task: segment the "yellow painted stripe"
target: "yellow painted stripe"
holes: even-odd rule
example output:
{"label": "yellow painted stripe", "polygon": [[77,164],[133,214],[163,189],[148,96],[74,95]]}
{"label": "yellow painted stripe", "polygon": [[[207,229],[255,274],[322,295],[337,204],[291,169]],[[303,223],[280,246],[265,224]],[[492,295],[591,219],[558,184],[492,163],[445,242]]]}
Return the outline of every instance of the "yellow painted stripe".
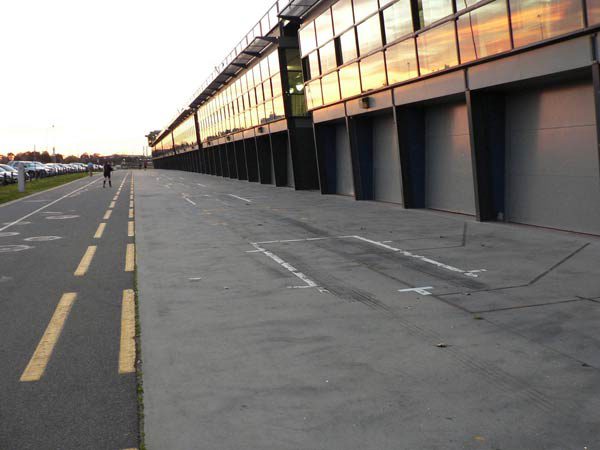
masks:
{"label": "yellow painted stripe", "polygon": [[111,216],[112,212],[112,210],[108,209],[110,210],[107,210],[103,218],[103,220],[109,220]]}
{"label": "yellow painted stripe", "polygon": [[130,200],[129,207],[132,208],[134,207],[134,203],[133,200]]}
{"label": "yellow painted stripe", "polygon": [[135,209],[131,208],[129,210],[129,218],[134,218],[134,210]]}
{"label": "yellow painted stripe", "polygon": [[94,236],[95,239],[100,239],[102,236],[106,226],[106,223],[102,222],[103,223],[100,223],[96,232]]}
{"label": "yellow painted stripe", "polygon": [[136,345],[135,340],[135,295],[133,290],[128,289],[123,291],[122,304],[121,327],[120,349],[119,358],[119,374],[135,372]]}
{"label": "yellow painted stripe", "polygon": [[135,234],[134,223],[133,221],[129,221],[128,224],[128,237],[133,237]]}
{"label": "yellow painted stripe", "polygon": [[118,198],[118,194],[113,197],[113,201],[116,201]]}
{"label": "yellow painted stripe", "polygon": [[74,273],[75,276],[81,276],[85,275],[88,269],[95,254],[97,247],[95,246],[89,246],[87,249],[80,262],[79,265]]}
{"label": "yellow painted stripe", "polygon": [[116,202],[115,201],[111,201],[110,205],[109,203],[109,208],[111,208],[111,209],[115,207]]}
{"label": "yellow painted stripe", "polygon": [[126,272],[130,272],[134,271],[135,265],[135,244],[127,244],[126,253],[125,270]]}
{"label": "yellow painted stripe", "polygon": [[20,378],[20,382],[29,382],[41,380],[54,348],[59,338],[67,318],[77,295],[76,293],[64,293],[61,298],[51,319],[32,357]]}

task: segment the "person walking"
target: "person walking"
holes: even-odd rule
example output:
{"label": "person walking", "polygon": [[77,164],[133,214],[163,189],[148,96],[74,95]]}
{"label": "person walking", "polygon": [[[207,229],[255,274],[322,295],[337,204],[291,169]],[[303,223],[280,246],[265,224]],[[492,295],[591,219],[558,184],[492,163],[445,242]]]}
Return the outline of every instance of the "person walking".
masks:
{"label": "person walking", "polygon": [[112,187],[111,180],[111,172],[114,170],[111,165],[110,162],[106,161],[104,165],[103,170],[104,179],[103,184],[103,188],[105,188],[106,184],[107,179],[110,187]]}

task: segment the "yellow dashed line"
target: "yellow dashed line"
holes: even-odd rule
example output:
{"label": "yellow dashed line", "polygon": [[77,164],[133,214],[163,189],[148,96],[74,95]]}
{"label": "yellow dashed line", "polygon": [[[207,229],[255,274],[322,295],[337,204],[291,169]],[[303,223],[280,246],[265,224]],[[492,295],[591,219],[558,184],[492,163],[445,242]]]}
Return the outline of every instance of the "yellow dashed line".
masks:
{"label": "yellow dashed line", "polygon": [[111,216],[112,212],[112,210],[108,209],[110,210],[107,210],[103,218],[103,220],[109,220]]}
{"label": "yellow dashed line", "polygon": [[79,265],[74,273],[75,276],[81,276],[85,275],[88,269],[95,254],[97,247],[95,246],[89,246],[87,249],[80,262]]}
{"label": "yellow dashed line", "polygon": [[132,208],[134,207],[134,203],[133,200],[130,200],[129,207]]}
{"label": "yellow dashed line", "polygon": [[100,223],[96,232],[94,236],[95,239],[100,239],[102,236],[106,226],[106,223],[102,222],[103,223]]}
{"label": "yellow dashed line", "polygon": [[63,294],[51,319],[32,357],[24,371],[20,379],[21,382],[30,382],[40,380],[45,370],[54,348],[59,338],[67,318],[77,296],[76,292]]}
{"label": "yellow dashed line", "polygon": [[111,209],[115,207],[116,201],[111,201],[110,205],[109,203],[109,208]]}
{"label": "yellow dashed line", "polygon": [[126,272],[130,272],[134,271],[135,265],[135,244],[127,244],[126,253],[125,270]]}
{"label": "yellow dashed line", "polygon": [[129,216],[127,217],[131,218],[129,219],[134,218],[134,210],[135,209],[131,208],[129,210]]}
{"label": "yellow dashed line", "polygon": [[135,341],[135,295],[134,291],[130,289],[123,290],[122,304],[121,327],[120,349],[119,358],[119,374],[131,373],[135,371],[136,344]]}
{"label": "yellow dashed line", "polygon": [[128,237],[133,237],[135,234],[134,223],[133,221],[129,221],[128,224]]}

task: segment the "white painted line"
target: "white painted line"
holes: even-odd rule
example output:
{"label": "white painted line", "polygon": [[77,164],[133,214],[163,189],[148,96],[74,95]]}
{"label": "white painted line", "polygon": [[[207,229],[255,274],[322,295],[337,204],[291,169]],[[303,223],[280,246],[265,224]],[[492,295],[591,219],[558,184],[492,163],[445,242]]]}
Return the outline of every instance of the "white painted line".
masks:
{"label": "white painted line", "polygon": [[186,197],[184,197],[184,199],[193,205],[196,206],[196,203],[194,202],[190,199]]}
{"label": "white painted line", "polygon": [[415,292],[425,296],[431,295],[431,293],[427,290],[430,290],[434,288],[430,286],[427,287],[411,288],[398,290],[398,292]]}
{"label": "white painted line", "polygon": [[267,244],[277,243],[298,242],[303,242],[310,241],[323,240],[332,239],[329,237],[318,237],[316,238],[308,238],[298,239],[278,240],[264,241],[256,242],[256,244]]}
{"label": "white painted line", "polygon": [[206,185],[199,183],[197,183],[197,185],[203,187],[208,187]]}
{"label": "white painted line", "polygon": [[85,185],[80,187],[73,191],[37,209],[14,221],[9,223],[0,229],[0,232],[5,230],[12,226],[17,224],[25,219],[30,217],[39,212],[51,206],[68,197],[74,193],[78,192],[99,181],[99,178]]}
{"label": "white painted line", "polygon": [[408,251],[393,247],[384,243],[368,239],[360,236],[355,235],[347,237],[363,241],[379,247],[387,249],[394,252],[399,252],[404,256],[416,259],[450,271],[460,273],[466,276],[474,278],[478,277],[477,273],[486,270],[482,269],[468,271],[428,258],[424,256],[415,254]]}
{"label": "white painted line", "polygon": [[252,203],[252,201],[248,199],[232,194],[227,194],[227,195],[238,199],[249,203]]}
{"label": "white painted line", "polygon": [[288,263],[273,253],[261,247],[257,243],[252,243],[252,246],[257,250],[276,262],[294,275],[305,283],[307,288],[318,287],[318,285],[304,274]]}

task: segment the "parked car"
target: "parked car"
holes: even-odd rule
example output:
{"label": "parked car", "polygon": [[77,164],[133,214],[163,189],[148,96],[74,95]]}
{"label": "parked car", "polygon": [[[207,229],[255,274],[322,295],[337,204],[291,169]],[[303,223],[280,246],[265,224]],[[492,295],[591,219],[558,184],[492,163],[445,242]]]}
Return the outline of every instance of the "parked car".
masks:
{"label": "parked car", "polygon": [[16,180],[13,178],[12,173],[0,167],[0,184],[5,185],[12,183],[14,183]]}
{"label": "parked car", "polygon": [[[5,164],[0,164],[0,168],[1,168],[8,172],[12,174],[13,179],[16,181],[18,180],[18,170],[15,168],[9,165]],[[25,181],[29,181],[30,178],[28,173],[26,171],[25,173]]]}

